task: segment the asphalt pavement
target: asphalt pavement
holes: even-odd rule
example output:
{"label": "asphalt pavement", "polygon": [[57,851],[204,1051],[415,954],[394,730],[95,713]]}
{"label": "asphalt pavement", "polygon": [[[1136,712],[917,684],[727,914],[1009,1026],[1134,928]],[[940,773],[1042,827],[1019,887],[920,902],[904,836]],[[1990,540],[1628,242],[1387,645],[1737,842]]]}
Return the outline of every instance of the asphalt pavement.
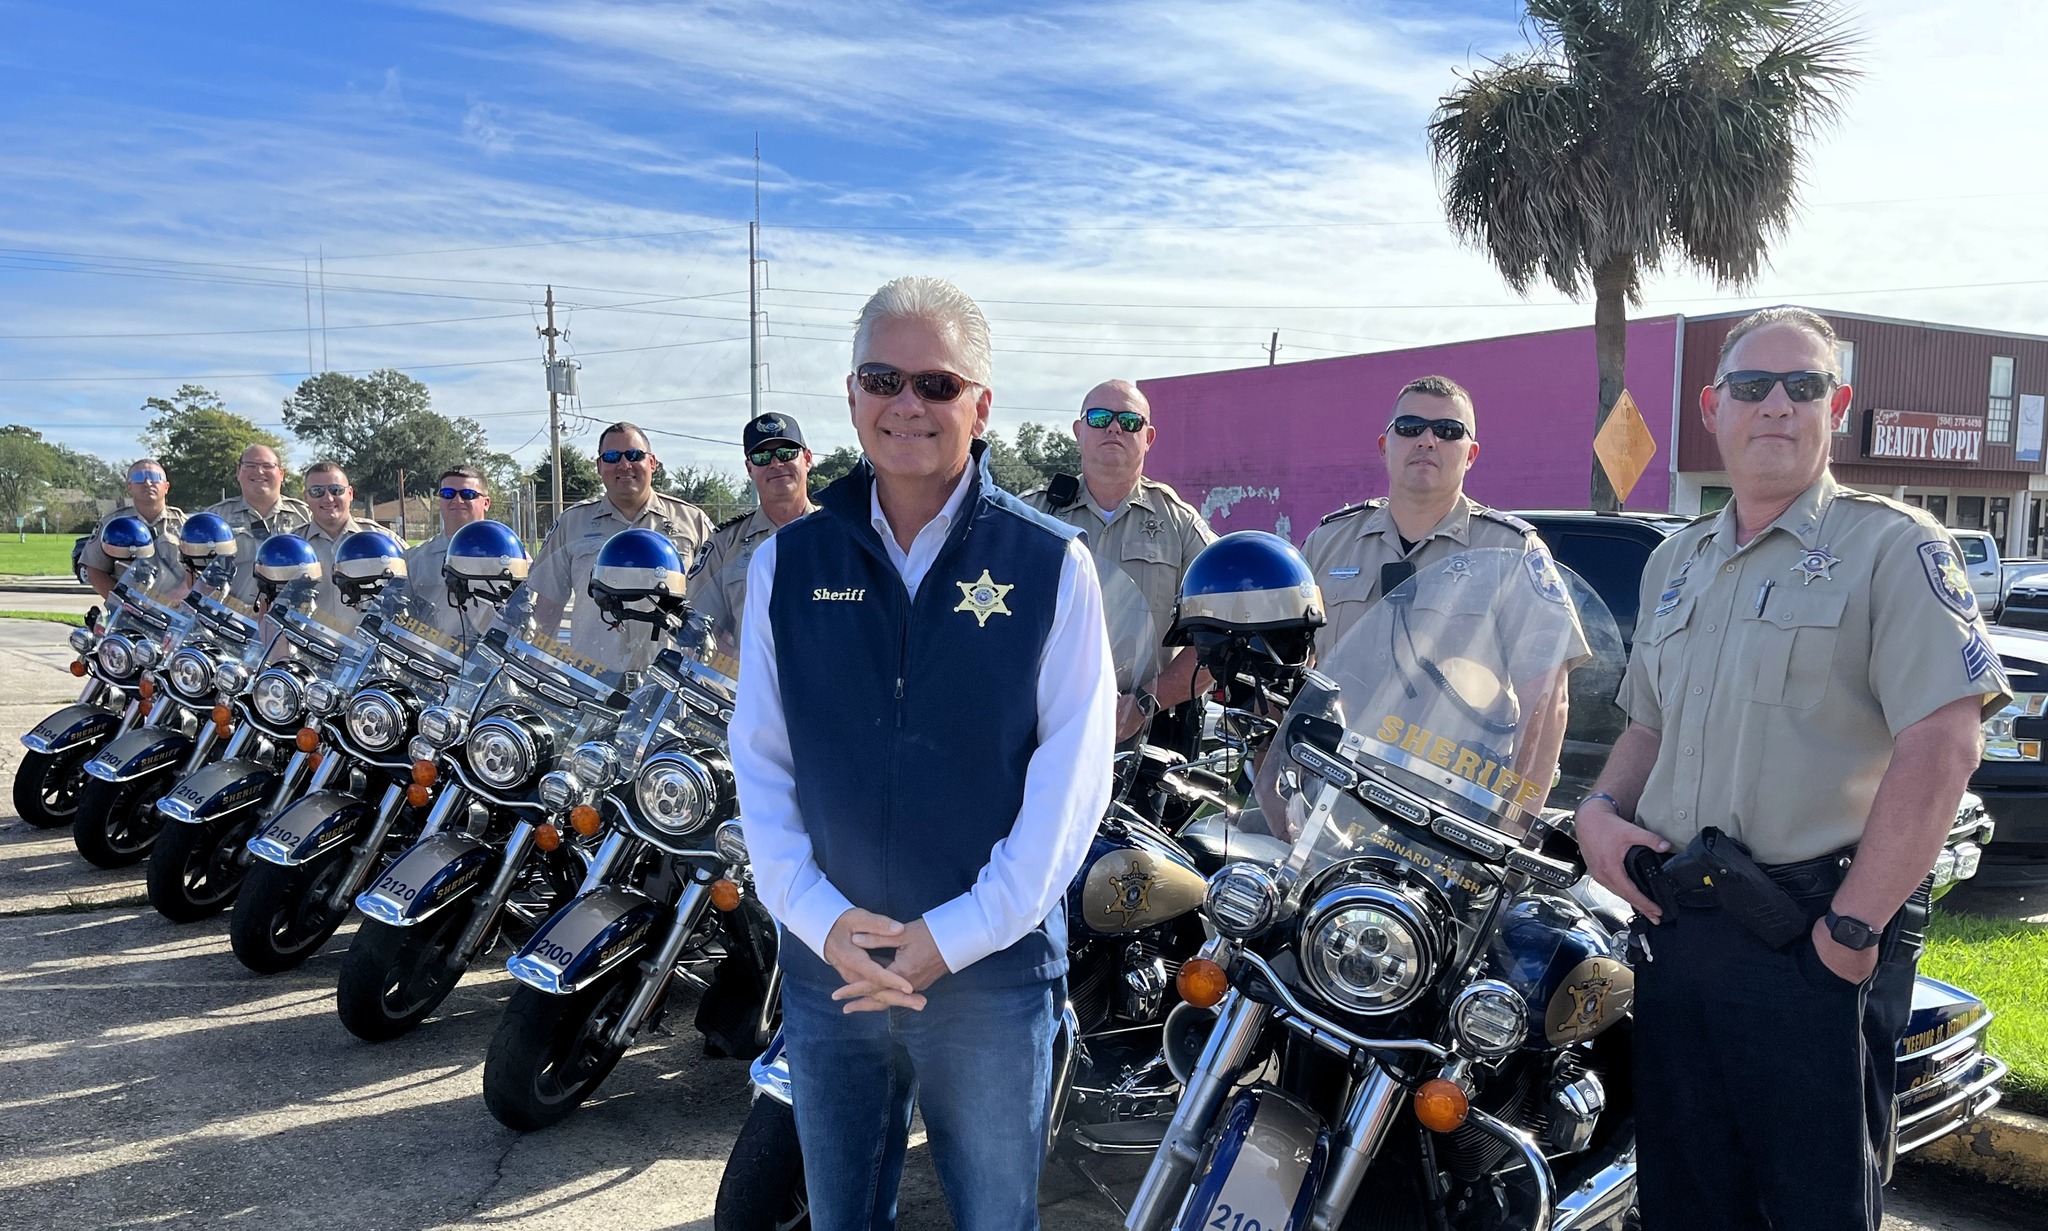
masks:
{"label": "asphalt pavement", "polygon": [[[437,1016],[403,1039],[375,1046],[353,1039],[334,1017],[332,987],[352,926],[295,973],[254,976],[231,956],[224,918],[181,927],[147,908],[140,871],[98,872],[76,856],[67,831],[35,831],[9,815],[0,822],[0,1195],[0,1228],[225,1226],[416,1231],[432,1228],[708,1228],[722,1163],[749,1105],[745,1065],[703,1057],[686,1002],[671,1007],[676,1034],[635,1048],[590,1102],[557,1128],[522,1136],[495,1123],[481,1101],[482,1058],[512,985],[497,953],[464,979]],[[22,731],[76,694],[61,625],[0,619],[0,772],[11,781]],[[2042,1222],[1998,1194],[1912,1174],[1894,1196],[1886,1231],[2016,1231]],[[1111,1231],[1120,1216],[1080,1175],[1057,1165],[1048,1173],[1044,1225],[1062,1231]],[[900,1224],[907,1231],[950,1226],[925,1149],[913,1146]],[[1133,1191],[1143,1160],[1120,1160],[1103,1174],[1121,1199]]]}

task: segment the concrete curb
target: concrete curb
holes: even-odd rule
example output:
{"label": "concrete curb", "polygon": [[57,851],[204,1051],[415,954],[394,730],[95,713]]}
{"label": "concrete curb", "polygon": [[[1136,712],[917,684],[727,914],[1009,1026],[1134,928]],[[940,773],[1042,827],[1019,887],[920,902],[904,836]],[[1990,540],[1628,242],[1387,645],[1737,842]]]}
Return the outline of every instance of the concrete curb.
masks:
{"label": "concrete curb", "polygon": [[2000,1108],[1994,1110],[1955,1133],[1924,1146],[1905,1158],[1908,1165],[1923,1165],[2037,1194],[2048,1194],[2048,1118]]}
{"label": "concrete curb", "polygon": [[57,576],[0,575],[0,592],[53,593],[73,593],[83,595],[93,595],[91,588],[80,583],[73,577]]}

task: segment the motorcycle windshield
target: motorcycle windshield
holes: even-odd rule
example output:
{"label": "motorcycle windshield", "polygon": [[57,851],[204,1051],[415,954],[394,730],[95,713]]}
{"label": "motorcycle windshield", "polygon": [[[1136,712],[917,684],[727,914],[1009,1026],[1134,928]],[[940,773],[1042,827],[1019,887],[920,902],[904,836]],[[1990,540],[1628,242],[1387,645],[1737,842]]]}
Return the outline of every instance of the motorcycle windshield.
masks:
{"label": "motorcycle windshield", "polygon": [[252,641],[243,657],[244,665],[253,669],[269,662],[295,658],[317,668],[338,658],[349,638],[320,621],[317,614],[318,581],[310,579],[299,579],[286,584],[266,607],[260,627],[261,635]]}
{"label": "motorcycle windshield", "polygon": [[175,579],[172,569],[153,556],[136,559],[128,566],[112,592],[103,628],[106,633],[123,633],[146,638],[162,638],[165,654],[175,648],[192,625],[192,614],[186,607],[166,605],[159,596]]}
{"label": "motorcycle windshield", "polygon": [[[495,646],[502,657],[475,707],[480,714],[512,704],[535,714],[554,727],[567,748],[592,739],[609,738],[626,703],[623,691],[628,682],[625,672],[610,669],[540,629],[534,593],[523,586],[508,599],[480,650]],[[467,679],[478,658],[473,655],[463,674]]]}
{"label": "motorcycle windshield", "polygon": [[1104,619],[1119,692],[1126,693],[1153,682],[1162,667],[1163,620],[1147,606],[1143,593],[1116,560],[1096,560],[1096,569],[1102,596]]}
{"label": "motorcycle windshield", "polygon": [[443,610],[433,595],[436,587],[425,583],[416,585],[402,577],[389,580],[365,611],[357,634],[376,647],[376,668],[402,672],[424,696],[439,697],[448,686],[449,681],[463,672],[465,657],[477,638],[465,638],[448,632],[440,618]]}
{"label": "motorcycle windshield", "polygon": [[[1541,550],[1473,550],[1424,567],[1361,618],[1307,678],[1266,753],[1257,784],[1260,808],[1247,810],[1239,823],[1291,844],[1287,868],[1303,881],[1331,863],[1369,853],[1361,847],[1387,831],[1359,800],[1361,796],[1382,814],[1441,831],[1477,835],[1477,847],[1514,848],[1529,839],[1554,780],[1569,714],[1570,679],[1593,663],[1612,670],[1614,680],[1624,659],[1616,622],[1593,590]],[[1321,757],[1358,776],[1355,792],[1323,790],[1321,777],[1307,769]]]}

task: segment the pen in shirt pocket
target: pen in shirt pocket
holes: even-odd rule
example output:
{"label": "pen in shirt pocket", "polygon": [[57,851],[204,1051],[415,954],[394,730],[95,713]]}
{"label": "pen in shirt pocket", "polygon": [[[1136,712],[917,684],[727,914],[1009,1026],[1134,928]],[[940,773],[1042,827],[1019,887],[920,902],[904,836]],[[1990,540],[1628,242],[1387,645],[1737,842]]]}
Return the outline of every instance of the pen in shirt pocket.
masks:
{"label": "pen in shirt pocket", "polygon": [[1769,594],[1774,586],[1774,580],[1765,580],[1760,587],[1756,602],[1755,614],[1758,618],[1763,615]]}

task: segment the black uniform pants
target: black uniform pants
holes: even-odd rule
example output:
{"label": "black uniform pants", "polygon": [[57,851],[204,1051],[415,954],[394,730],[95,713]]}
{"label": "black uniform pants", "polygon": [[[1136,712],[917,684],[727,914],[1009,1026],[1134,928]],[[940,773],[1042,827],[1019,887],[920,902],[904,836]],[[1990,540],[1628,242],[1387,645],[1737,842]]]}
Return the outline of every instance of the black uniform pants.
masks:
{"label": "black uniform pants", "polygon": [[[1844,981],[1821,963],[1808,933],[1785,950],[1774,950],[1719,910],[1681,909],[1645,932],[1652,960],[1635,963],[1634,1041],[1640,1200],[1643,1231],[1880,1231],[1882,1186],[1890,1148],[1896,1044],[1910,1011],[1914,953],[1896,954],[1863,986]],[[1801,903],[1816,917],[1826,909],[1825,896]]]}

